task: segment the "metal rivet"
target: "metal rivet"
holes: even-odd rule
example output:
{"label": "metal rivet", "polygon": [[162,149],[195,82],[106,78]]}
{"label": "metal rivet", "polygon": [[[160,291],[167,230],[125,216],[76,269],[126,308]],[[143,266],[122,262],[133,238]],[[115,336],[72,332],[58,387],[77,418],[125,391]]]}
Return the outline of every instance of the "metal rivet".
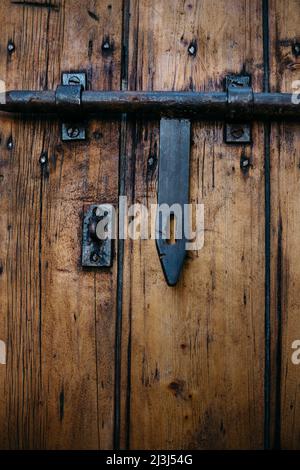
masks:
{"label": "metal rivet", "polygon": [[243,136],[244,132],[244,129],[241,127],[232,127],[231,132],[230,132],[232,137],[235,139],[239,139]]}
{"label": "metal rivet", "polygon": [[231,86],[236,87],[238,87],[243,88],[244,86],[243,82],[237,80],[233,80],[231,84]]}
{"label": "metal rivet", "polygon": [[10,150],[14,149],[13,148],[13,142],[12,137],[9,137],[8,141],[7,139],[7,148]]}
{"label": "metal rivet", "polygon": [[93,135],[95,139],[96,140],[100,140],[103,136],[103,134],[101,132],[97,131],[96,130],[93,134]]}
{"label": "metal rivet", "polygon": [[69,137],[73,139],[78,137],[80,133],[80,132],[79,128],[75,127],[76,128],[72,127],[71,127],[67,129],[67,133]]}
{"label": "metal rivet", "polygon": [[14,52],[15,50],[15,44],[11,41],[10,40],[7,46],[7,49],[10,54]]}
{"label": "metal rivet", "polygon": [[42,165],[46,164],[47,160],[47,153],[43,152],[40,157],[40,164]]}
{"label": "metal rivet", "polygon": [[73,76],[68,79],[68,84],[71,85],[77,85],[81,83],[79,77],[77,76]]}
{"label": "metal rivet", "polygon": [[297,57],[299,57],[300,55],[300,43],[295,43],[292,47],[293,54]]}
{"label": "metal rivet", "polygon": [[196,48],[194,44],[190,44],[189,48],[188,46],[188,51],[190,55],[194,56],[196,53]]}
{"label": "metal rivet", "polygon": [[91,261],[97,263],[99,260],[100,259],[98,254],[97,253],[93,253],[91,256]]}
{"label": "metal rivet", "polygon": [[114,49],[114,42],[115,41],[111,40],[108,36],[104,38],[102,43],[101,48],[103,55],[108,55],[113,53]]}
{"label": "metal rivet", "polygon": [[240,167],[243,173],[246,174],[248,171],[251,165],[250,158],[243,154],[242,155],[240,161]]}

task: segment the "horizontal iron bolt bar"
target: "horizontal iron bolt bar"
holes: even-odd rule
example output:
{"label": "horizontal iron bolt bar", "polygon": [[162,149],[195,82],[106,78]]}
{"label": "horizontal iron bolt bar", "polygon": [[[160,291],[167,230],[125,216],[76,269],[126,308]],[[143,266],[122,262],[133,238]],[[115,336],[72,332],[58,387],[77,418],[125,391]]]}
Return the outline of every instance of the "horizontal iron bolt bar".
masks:
{"label": "horizontal iron bolt bar", "polygon": [[[74,111],[80,115],[103,113],[107,114],[126,113],[182,118],[188,118],[200,120],[212,119],[217,120],[251,120],[255,119],[268,120],[289,119],[298,120],[300,116],[300,104],[293,103],[291,93],[253,93],[251,100],[245,102],[242,98],[228,101],[228,92],[193,92],[157,91],[80,91],[80,103],[76,102],[76,96],[68,102],[67,98],[61,95],[61,87],[57,87],[60,93],[53,91],[9,91],[0,95],[0,111],[19,113],[57,114],[63,116]],[[73,88],[70,84],[67,88]]]}

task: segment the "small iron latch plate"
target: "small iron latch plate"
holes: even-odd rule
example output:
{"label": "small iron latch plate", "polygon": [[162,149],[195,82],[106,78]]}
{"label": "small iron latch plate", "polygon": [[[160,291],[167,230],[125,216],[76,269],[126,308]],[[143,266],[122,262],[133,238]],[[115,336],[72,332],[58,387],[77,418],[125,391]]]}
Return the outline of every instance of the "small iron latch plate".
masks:
{"label": "small iron latch plate", "polygon": [[112,265],[113,251],[113,246],[112,242],[113,236],[113,221],[114,209],[112,205],[108,204],[92,204],[94,205],[85,206],[84,210],[83,227],[82,250],[82,267],[92,267],[96,268],[103,267],[109,267]]}
{"label": "small iron latch plate", "polygon": [[231,75],[226,77],[225,84],[228,95],[228,106],[233,108],[232,115],[233,121],[225,124],[225,143],[246,144],[251,143],[251,126],[247,123],[234,122],[234,102],[245,103],[245,106],[249,105],[253,99],[253,92],[252,90],[249,76],[239,76]]}
{"label": "small iron latch plate", "polygon": [[[86,139],[86,127],[83,122],[79,122],[73,119],[73,117],[67,122],[62,123],[61,131],[62,141],[78,141]],[[86,90],[87,82],[86,73],[82,72],[78,73],[69,73],[62,73],[62,87],[58,88],[66,89],[71,86],[77,89]],[[64,97],[62,92],[62,98],[68,99],[67,92]],[[74,100],[74,96],[76,96],[76,93],[72,93],[72,100]],[[80,101],[79,104],[80,107]]]}

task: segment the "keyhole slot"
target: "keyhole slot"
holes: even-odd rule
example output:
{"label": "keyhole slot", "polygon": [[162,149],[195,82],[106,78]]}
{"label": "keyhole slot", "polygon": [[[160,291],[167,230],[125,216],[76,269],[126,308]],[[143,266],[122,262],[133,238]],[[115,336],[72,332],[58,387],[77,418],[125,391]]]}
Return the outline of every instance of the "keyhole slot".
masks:
{"label": "keyhole slot", "polygon": [[168,222],[168,227],[167,234],[169,238],[166,239],[167,244],[172,245],[176,244],[176,218],[174,214],[175,213],[171,213]]}

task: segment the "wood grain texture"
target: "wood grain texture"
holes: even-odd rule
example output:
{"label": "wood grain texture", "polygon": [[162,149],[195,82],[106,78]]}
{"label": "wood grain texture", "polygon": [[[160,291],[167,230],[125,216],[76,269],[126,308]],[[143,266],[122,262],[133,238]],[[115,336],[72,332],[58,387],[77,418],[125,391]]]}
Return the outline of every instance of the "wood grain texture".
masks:
{"label": "wood grain texture", "polygon": [[[205,243],[203,249],[189,253],[181,279],[176,288],[167,287],[153,240],[125,241],[124,272],[119,261],[119,294],[123,296],[123,319],[119,308],[116,322],[117,262],[112,269],[99,272],[80,268],[82,210],[85,203],[105,202],[117,204],[118,189],[124,184],[129,203],[156,204],[159,155],[159,122],[138,119],[118,122],[90,121],[88,142],[63,144],[59,135],[59,123],[54,120],[0,116],[0,337],[7,345],[7,365],[0,364],[0,449],[107,449],[113,446],[114,418],[119,402],[114,403],[116,327],[122,329],[121,360],[121,447],[135,449],[262,449],[264,441],[265,279],[264,126],[253,122],[251,146],[224,145],[222,123],[193,123],[190,165],[190,202],[205,204]],[[9,89],[55,89],[62,71],[87,70],[89,89],[128,90],[223,90],[224,77],[232,73],[250,74],[255,92],[263,89],[262,1],[258,0],[83,0],[59,0],[35,2],[2,0],[0,7],[0,77]],[[271,125],[271,332],[272,336],[271,447],[300,449],[299,366],[291,364],[292,342],[299,338],[299,260],[298,233],[300,229],[299,192],[299,125],[283,123]],[[269,0],[270,91],[291,92],[293,80],[300,80],[300,59],[292,50],[299,41],[300,0]],[[123,171],[119,182],[119,152]]]}
{"label": "wood grain texture", "polygon": [[[264,208],[263,129],[258,125],[253,125],[253,145],[244,148],[224,145],[222,123],[208,124],[193,124],[192,136],[190,201],[205,204],[205,246],[198,252],[190,252],[179,284],[171,289],[166,285],[160,265],[154,240],[126,242],[123,305],[123,385],[124,392],[122,404],[122,446],[134,449],[146,448],[183,449],[262,448],[264,392],[263,376],[264,356]],[[255,91],[262,91],[262,58],[261,1],[157,1],[130,1],[129,88],[141,90],[223,90],[223,80],[228,73],[250,73]],[[127,149],[127,193],[131,200],[149,205],[156,202],[158,147],[158,123],[135,122],[129,127]],[[245,172],[241,168],[242,159],[248,159],[249,165]]]}
{"label": "wood grain texture", "polygon": [[[1,115],[0,183],[1,187],[0,254],[1,265],[0,286],[0,338],[6,341],[8,350],[7,365],[0,368],[0,447],[14,449],[42,448],[55,449],[71,449],[112,448],[113,435],[114,349],[116,269],[99,272],[82,269],[80,264],[82,209],[85,203],[117,202],[118,186],[118,124],[95,121],[90,124],[89,141],[82,143],[62,144],[60,139],[58,122],[8,119]],[[99,89],[119,89],[120,79],[122,4],[120,0],[104,1],[57,0],[54,8],[3,0],[0,7],[0,47],[1,51],[0,78],[6,81],[7,88],[52,89],[60,82],[61,71],[87,70],[89,87]],[[14,44],[14,50],[8,53],[7,46],[10,41]],[[40,155],[45,157],[47,163],[40,164]]]}
{"label": "wood grain texture", "polygon": [[[299,310],[300,306],[299,291],[300,273],[299,262],[300,198],[299,192],[300,176],[299,164],[300,139],[299,124],[283,123],[272,125],[271,140],[271,180],[272,262],[271,266],[272,280],[272,295],[273,385],[273,446],[285,449],[300,449],[300,366],[292,364],[292,344],[295,340],[300,339],[300,331]],[[300,57],[293,54],[293,45],[300,42],[299,26],[300,12],[300,0],[289,0],[282,2],[275,0],[270,0],[271,91],[284,92],[292,92],[292,82],[300,79]]]}

